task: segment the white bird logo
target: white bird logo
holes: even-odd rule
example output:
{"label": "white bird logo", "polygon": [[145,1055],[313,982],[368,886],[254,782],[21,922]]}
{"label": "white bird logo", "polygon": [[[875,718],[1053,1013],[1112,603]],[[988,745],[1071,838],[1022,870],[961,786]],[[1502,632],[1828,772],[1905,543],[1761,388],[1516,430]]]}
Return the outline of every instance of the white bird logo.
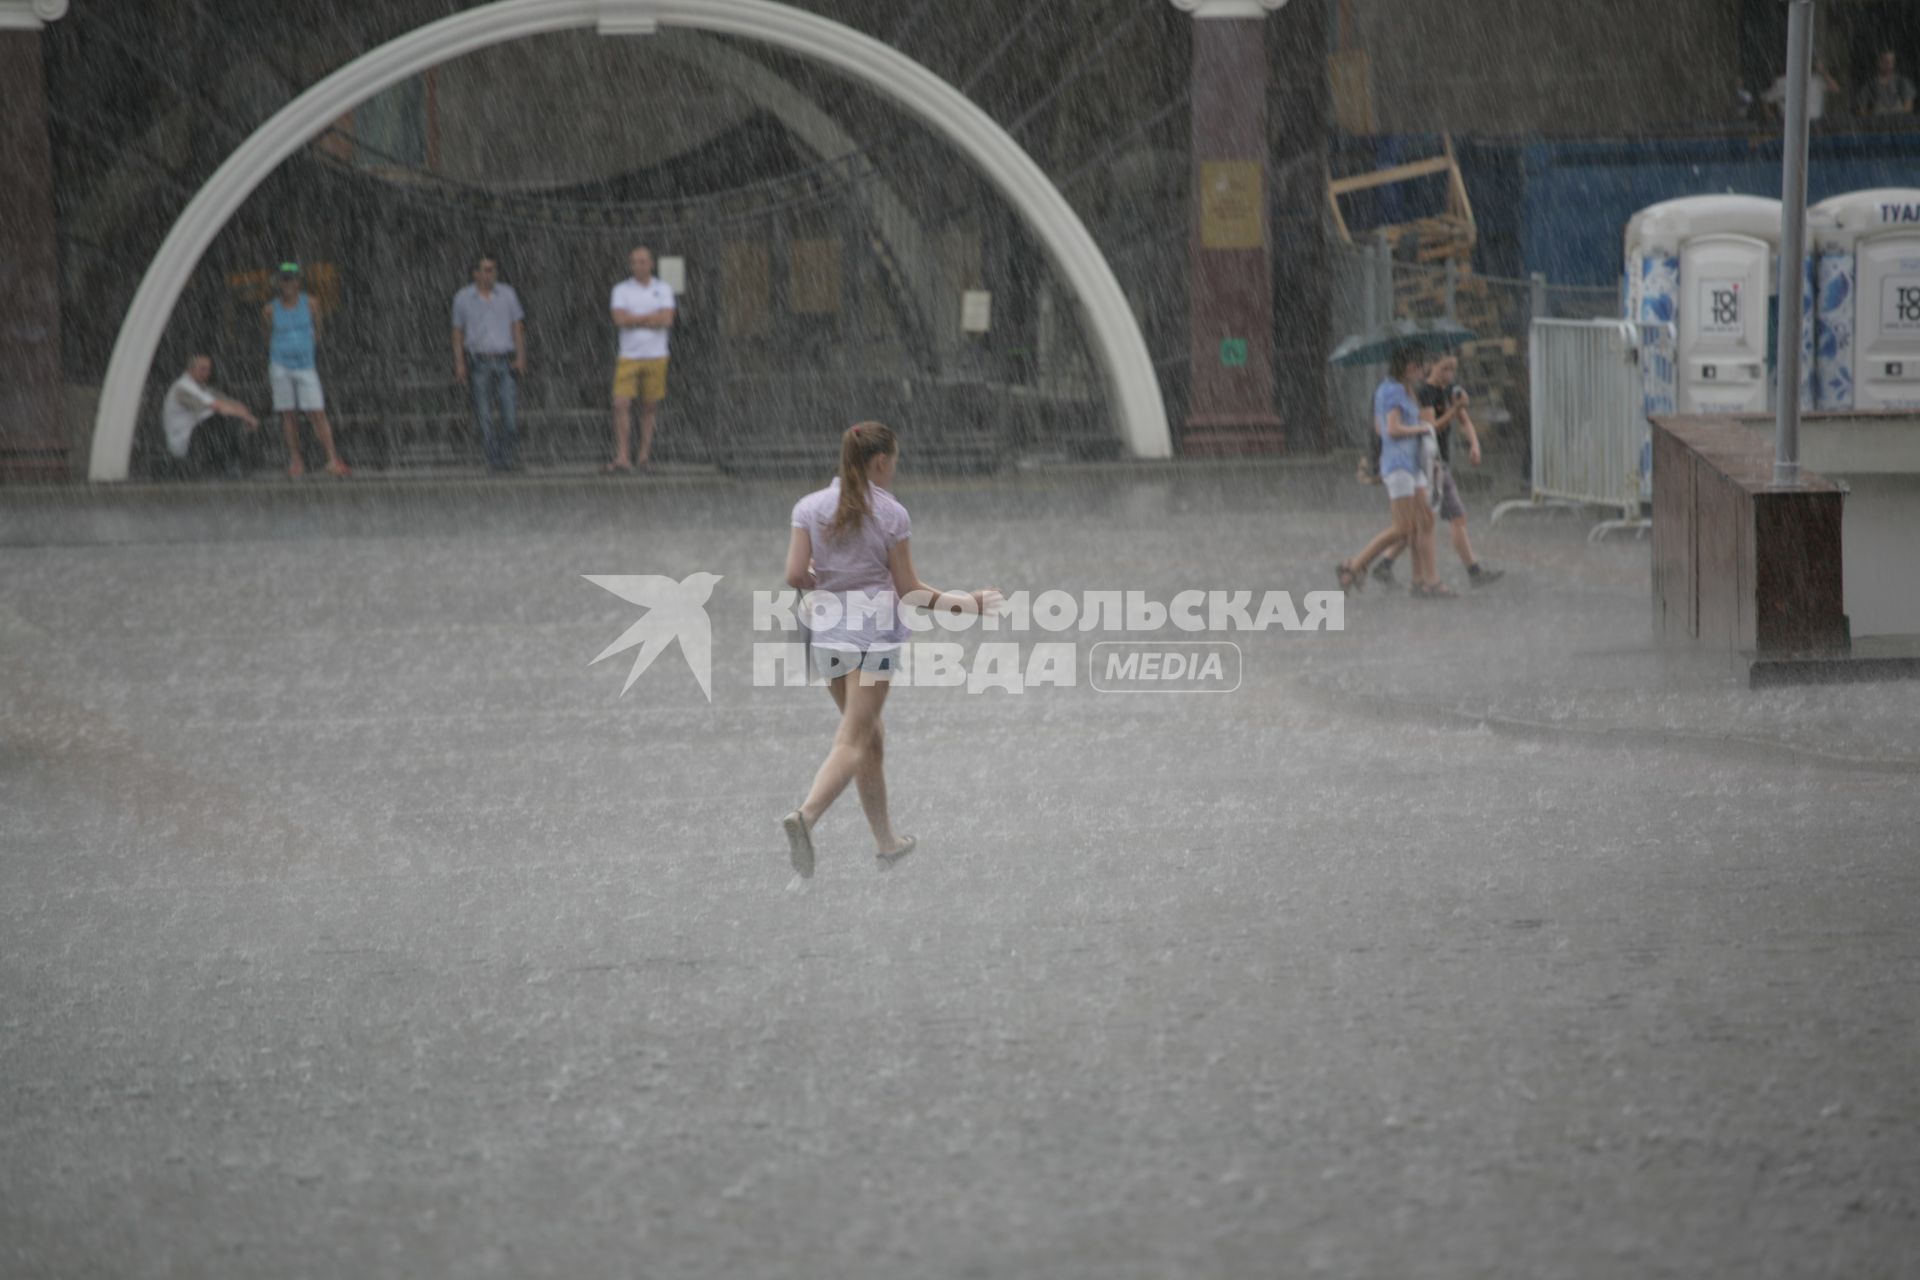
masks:
{"label": "white bird logo", "polygon": [[638,645],[639,650],[621,692],[623,697],[648,667],[676,638],[705,696],[710,703],[711,629],[705,606],[721,575],[697,572],[680,581],[660,575],[582,575],[588,581],[648,611],[593,660],[589,666]]}

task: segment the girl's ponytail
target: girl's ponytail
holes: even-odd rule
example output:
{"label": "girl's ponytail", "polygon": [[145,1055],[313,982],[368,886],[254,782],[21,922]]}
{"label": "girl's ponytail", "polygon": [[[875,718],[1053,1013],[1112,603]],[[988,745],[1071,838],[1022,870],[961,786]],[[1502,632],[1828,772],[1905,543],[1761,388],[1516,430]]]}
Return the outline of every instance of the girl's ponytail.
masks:
{"label": "girl's ponytail", "polygon": [[840,489],[838,506],[828,527],[831,535],[836,539],[858,529],[871,511],[868,474],[868,465],[875,456],[897,453],[897,438],[892,430],[883,424],[870,421],[854,424],[843,435],[839,473]]}

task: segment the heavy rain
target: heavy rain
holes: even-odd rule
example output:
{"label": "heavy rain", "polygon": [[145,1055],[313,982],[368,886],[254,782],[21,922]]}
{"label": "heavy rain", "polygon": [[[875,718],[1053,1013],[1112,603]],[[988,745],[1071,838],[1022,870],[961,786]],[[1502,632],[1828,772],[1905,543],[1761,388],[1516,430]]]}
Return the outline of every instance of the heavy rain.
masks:
{"label": "heavy rain", "polygon": [[1897,1277],[1920,1258],[1920,866],[1913,826],[1920,751],[1920,10],[1902,0],[490,0],[0,0],[0,1141],[0,1276]]}

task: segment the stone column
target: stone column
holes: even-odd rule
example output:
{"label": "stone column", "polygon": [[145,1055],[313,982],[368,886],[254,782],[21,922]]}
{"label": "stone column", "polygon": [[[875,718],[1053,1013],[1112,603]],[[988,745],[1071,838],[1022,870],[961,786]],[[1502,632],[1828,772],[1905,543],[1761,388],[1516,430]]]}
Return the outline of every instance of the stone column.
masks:
{"label": "stone column", "polygon": [[1234,455],[1283,452],[1287,433],[1273,406],[1273,306],[1268,207],[1266,17],[1287,0],[1171,0],[1194,17],[1191,109],[1193,181],[1189,240],[1190,404],[1180,438],[1181,451],[1190,455]]}
{"label": "stone column", "polygon": [[1288,453],[1323,453],[1330,447],[1327,356],[1338,335],[1332,334],[1327,205],[1328,144],[1334,130],[1333,103],[1326,56],[1335,7],[1330,0],[1292,0],[1274,26],[1270,63],[1269,122],[1270,226],[1273,292],[1275,405],[1285,424]]}
{"label": "stone column", "polygon": [[65,14],[68,0],[0,0],[0,78],[6,105],[0,112],[0,297],[6,300],[0,311],[0,383],[0,482],[65,479],[68,475],[68,431],[61,349],[60,279],[40,28]]}

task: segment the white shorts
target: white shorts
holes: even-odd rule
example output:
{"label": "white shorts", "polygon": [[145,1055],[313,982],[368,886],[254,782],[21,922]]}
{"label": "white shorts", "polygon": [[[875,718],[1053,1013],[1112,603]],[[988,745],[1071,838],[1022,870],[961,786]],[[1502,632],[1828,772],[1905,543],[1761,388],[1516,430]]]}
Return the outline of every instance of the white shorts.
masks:
{"label": "white shorts", "polygon": [[1400,470],[1383,473],[1382,480],[1391,501],[1413,497],[1418,490],[1427,488],[1429,484],[1428,477],[1424,472],[1418,473]]}
{"label": "white shorts", "polygon": [[814,647],[811,651],[814,669],[822,678],[830,680],[859,671],[863,673],[861,681],[890,680],[898,670],[902,651],[897,647],[862,650]]}
{"label": "white shorts", "polygon": [[274,412],[300,410],[311,411],[324,409],[324,397],[316,369],[311,368],[295,370],[270,362],[269,371]]}

